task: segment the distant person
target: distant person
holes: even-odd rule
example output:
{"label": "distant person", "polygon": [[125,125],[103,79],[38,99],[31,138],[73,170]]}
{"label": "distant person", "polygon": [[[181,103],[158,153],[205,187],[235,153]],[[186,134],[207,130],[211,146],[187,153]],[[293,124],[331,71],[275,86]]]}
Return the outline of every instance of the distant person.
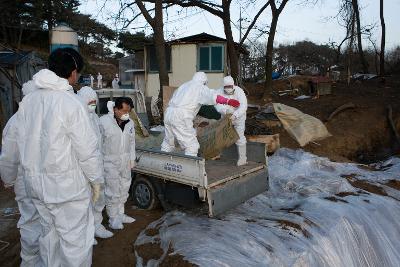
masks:
{"label": "distant person", "polygon": [[230,106],[218,104],[216,107],[217,111],[224,115],[231,114],[232,123],[235,129],[239,136],[239,138],[236,142],[237,147],[238,151],[238,158],[237,165],[239,166],[247,164],[246,145],[246,139],[244,134],[245,130],[245,126],[247,107],[247,98],[243,90],[239,87],[234,85],[234,79],[230,76],[226,76],[223,80],[223,88],[219,89],[217,92],[227,98],[237,100],[241,103],[239,108],[234,108]]}
{"label": "distant person", "polygon": [[112,82],[112,88],[114,89],[118,89],[120,88],[119,84],[120,80],[119,79],[118,74],[116,74]]}
{"label": "distant person", "polygon": [[103,177],[103,164],[96,135],[91,126],[86,108],[74,93],[71,85],[75,84],[83,67],[83,59],[78,52],[70,48],[62,48],[54,51],[50,54],[48,62],[49,69],[44,69],[33,75],[33,81],[38,90],[24,97],[17,113],[17,133],[16,138],[23,174],[24,183],[28,196],[32,199],[35,209],[30,212],[39,212],[41,226],[40,249],[41,266],[90,266],[92,261],[92,252],[94,240],[94,222],[91,204],[91,196],[96,203]]}
{"label": "distant person", "polygon": [[[96,92],[92,88],[85,86],[80,89],[77,94],[82,100],[87,108],[91,124],[96,134],[98,142],[100,145],[100,150],[102,145],[102,138],[100,130],[100,121],[98,115],[96,114],[96,110],[98,99]],[[93,204],[93,209],[95,228],[95,236],[101,238],[109,238],[113,236],[113,233],[107,230],[102,224],[103,219],[102,212],[105,207],[104,184],[102,183],[100,192],[98,200]]]}
{"label": "distant person", "polygon": [[97,76],[97,87],[98,89],[102,89],[103,88],[103,84],[102,79],[103,78],[101,74],[100,75],[100,71]]}
{"label": "distant person", "polygon": [[90,87],[93,88],[94,88],[94,78],[92,74],[90,74]]}
{"label": "distant person", "polygon": [[193,121],[197,113],[199,112],[201,105],[214,105],[218,103],[235,107],[239,106],[240,102],[234,99],[230,99],[218,94],[217,91],[210,89],[206,86],[208,82],[207,75],[203,72],[197,72],[190,81],[187,82],[180,86],[174,93],[170,101],[166,110],[164,119],[165,131],[165,136],[161,146],[161,150],[167,152],[173,152],[175,149],[175,138],[181,147],[185,151],[185,155],[197,156],[198,150],[200,146],[196,136],[196,131],[193,127]]}
{"label": "distant person", "polygon": [[[40,221],[40,216],[36,209],[32,199],[25,189],[24,179],[24,175],[20,161],[20,157],[16,137],[18,133],[17,131],[19,122],[17,120],[17,114],[14,114],[8,121],[3,130],[0,163],[0,175],[5,188],[10,188],[14,187],[15,196],[21,217],[20,215],[17,226],[20,232],[21,250],[21,266],[41,266],[42,264],[39,252],[39,239],[42,231]],[[37,89],[33,81],[29,81],[23,85],[22,90],[24,97]]]}
{"label": "distant person", "polygon": [[129,115],[133,107],[132,99],[127,97],[116,98],[115,103],[110,100],[107,104],[109,113],[100,118],[100,127],[103,141],[102,148],[104,161],[105,183],[106,210],[109,217],[109,226],[113,229],[123,229],[123,223],[132,223],[136,220],[125,214],[125,204],[129,196],[128,192],[132,181],[131,175],[131,171],[135,164],[136,155],[135,150],[135,131],[134,124]]}

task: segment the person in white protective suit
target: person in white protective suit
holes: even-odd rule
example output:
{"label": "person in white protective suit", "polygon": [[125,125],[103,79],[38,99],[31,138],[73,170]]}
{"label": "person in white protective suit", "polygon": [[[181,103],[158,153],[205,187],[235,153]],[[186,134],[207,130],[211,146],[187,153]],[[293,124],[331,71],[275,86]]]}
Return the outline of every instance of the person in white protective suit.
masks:
{"label": "person in white protective suit", "polygon": [[196,136],[196,131],[193,127],[193,121],[202,105],[212,105],[221,104],[236,107],[240,106],[240,102],[234,99],[230,99],[218,94],[217,90],[212,90],[207,87],[208,80],[206,74],[203,72],[197,72],[190,81],[187,82],[180,86],[174,93],[170,101],[166,110],[164,120],[165,132],[165,136],[161,146],[161,150],[167,152],[173,152],[175,149],[175,138],[181,147],[185,151],[185,155],[197,156],[198,150],[200,146]]}
{"label": "person in white protective suit", "polygon": [[93,88],[94,88],[94,78],[92,74],[90,74],[90,87]]}
{"label": "person in white protective suit", "polygon": [[112,82],[112,87],[113,89],[117,89],[121,88],[119,86],[119,81],[120,81],[118,77],[118,74],[116,74]]}
{"label": "person in white protective suit", "polygon": [[100,118],[100,126],[103,142],[102,147],[102,151],[104,159],[105,183],[106,210],[109,217],[109,224],[111,228],[116,230],[123,229],[123,223],[132,223],[136,220],[126,215],[124,206],[128,198],[128,193],[131,182],[131,170],[135,165],[135,130],[133,121],[129,117],[129,113],[133,107],[133,103],[131,99],[127,97],[116,98],[115,103],[110,101],[107,104],[109,113]]}
{"label": "person in white protective suit", "polygon": [[[39,251],[39,239],[41,232],[40,218],[31,198],[27,194],[23,178],[22,166],[20,165],[20,161],[16,137],[17,135],[17,116],[14,114],[8,121],[3,130],[2,139],[2,149],[0,157],[0,175],[6,188],[14,188],[16,199],[21,216],[20,217],[17,226],[20,232],[21,250],[21,266],[41,266]],[[37,89],[32,80],[27,82],[28,83],[23,84],[22,91],[24,96],[32,92]]]}
{"label": "person in white protective suit", "polygon": [[87,110],[80,100],[73,92],[72,84],[76,83],[83,66],[83,60],[78,52],[70,48],[61,48],[52,52],[48,61],[49,69],[44,69],[33,75],[33,82],[38,89],[24,97],[16,114],[17,125],[16,138],[23,174],[23,179],[27,194],[32,200],[35,208],[39,214],[42,231],[39,241],[39,250],[42,266],[90,266],[92,261],[92,248],[94,241],[94,221],[91,204],[91,196],[94,203],[98,197],[101,183],[103,183],[103,165],[96,134],[91,126]]}
{"label": "person in white protective suit", "polygon": [[102,75],[99,73],[98,72],[97,79],[97,88],[99,89],[103,88],[102,79]]}
{"label": "person in white protective suit", "polygon": [[238,151],[238,158],[237,165],[239,166],[247,164],[246,147],[246,139],[244,135],[245,130],[245,126],[247,107],[247,98],[243,90],[239,87],[234,85],[234,79],[230,76],[226,76],[223,80],[223,88],[218,89],[218,93],[229,99],[236,99],[241,103],[239,108],[234,108],[229,106],[217,104],[216,107],[217,111],[223,115],[231,114],[232,123],[235,129],[239,136],[239,138],[236,143]]}
{"label": "person in white protective suit", "polygon": [[[96,114],[96,110],[98,99],[96,92],[92,88],[85,86],[80,89],[76,94],[81,97],[89,112],[89,116],[91,124],[96,134],[98,142],[100,145],[100,149],[101,151],[102,139],[100,128],[100,121],[98,115]],[[101,188],[98,200],[93,204],[93,212],[95,224],[95,236],[101,238],[109,238],[113,236],[113,233],[107,230],[102,224],[103,217],[102,212],[105,206],[104,185],[105,184],[101,184]]]}

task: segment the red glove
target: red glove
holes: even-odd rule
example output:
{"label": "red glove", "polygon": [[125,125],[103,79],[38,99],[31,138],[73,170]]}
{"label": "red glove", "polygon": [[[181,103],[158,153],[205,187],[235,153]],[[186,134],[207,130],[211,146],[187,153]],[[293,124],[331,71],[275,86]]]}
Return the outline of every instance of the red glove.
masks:
{"label": "red glove", "polygon": [[217,102],[219,104],[229,105],[236,108],[240,106],[240,102],[234,99],[232,99],[226,98],[220,95],[217,95],[216,103]]}
{"label": "red glove", "polygon": [[240,106],[240,102],[237,100],[233,99],[229,99],[227,103],[229,105],[236,108]]}

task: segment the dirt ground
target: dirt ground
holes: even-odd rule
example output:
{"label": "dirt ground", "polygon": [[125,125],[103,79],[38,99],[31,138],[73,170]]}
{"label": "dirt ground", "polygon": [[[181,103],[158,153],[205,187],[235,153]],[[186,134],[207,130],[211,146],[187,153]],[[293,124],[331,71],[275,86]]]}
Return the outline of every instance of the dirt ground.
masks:
{"label": "dirt ground", "polygon": [[[294,96],[276,96],[271,94],[271,100],[275,103],[280,103],[294,107],[305,113],[325,121],[333,111],[342,105],[350,102],[355,105],[355,109],[348,109],[338,114],[325,124],[332,137],[306,145],[303,149],[320,156],[324,156],[336,161],[354,161],[364,163],[373,162],[399,152],[400,144],[396,144],[393,132],[390,128],[387,117],[387,107],[391,104],[393,111],[393,119],[400,133],[400,77],[389,77],[384,84],[379,79],[352,83],[349,88],[345,83],[337,83],[333,89],[333,94],[321,96],[317,99],[294,100]],[[274,128],[272,133],[280,133],[281,147],[300,148],[296,141],[290,137],[283,128]],[[263,84],[247,85],[246,89],[250,92],[249,103],[258,103],[262,92]]]}
{"label": "dirt ground", "polygon": [[[393,117],[398,131],[400,131],[400,77],[389,77],[384,84],[379,80],[366,81],[353,83],[350,87],[343,83],[336,84],[331,95],[322,96],[318,99],[293,100],[293,96],[278,97],[271,94],[271,100],[297,108],[303,112],[316,117],[324,121],[335,109],[344,104],[351,102],[355,105],[355,109],[349,109],[344,111],[325,124],[333,136],[304,147],[305,150],[321,156],[325,156],[336,161],[353,161],[366,163],[375,161],[399,152],[399,144],[396,145],[393,133],[389,126],[387,116],[387,105],[391,105],[393,109]],[[161,250],[157,244],[149,246],[134,248],[134,242],[141,231],[145,229],[147,225],[161,217],[164,212],[160,210],[150,211],[143,211],[132,208],[132,203],[128,202],[126,206],[126,213],[137,219],[133,224],[125,225],[124,229],[116,232],[113,238],[105,240],[98,239],[98,245],[94,247],[93,266],[136,266],[136,259],[134,253],[135,248],[145,261],[153,258],[158,258],[161,254]],[[10,242],[9,246],[0,251],[0,266],[18,266],[20,261],[19,256],[20,245],[19,240],[19,233],[16,227],[18,216],[0,217],[0,240]],[[272,132],[280,134],[281,147],[299,148],[298,144],[281,128],[274,128]],[[249,103],[257,103],[263,92],[263,84],[246,85],[246,89],[250,92]],[[193,266],[178,255],[167,256],[161,266]],[[12,193],[2,190],[0,194],[0,209],[7,207],[16,207]],[[356,187],[373,191],[378,189],[354,181],[348,178]],[[387,185],[399,189],[398,181]],[[171,248],[168,254],[173,253]]]}

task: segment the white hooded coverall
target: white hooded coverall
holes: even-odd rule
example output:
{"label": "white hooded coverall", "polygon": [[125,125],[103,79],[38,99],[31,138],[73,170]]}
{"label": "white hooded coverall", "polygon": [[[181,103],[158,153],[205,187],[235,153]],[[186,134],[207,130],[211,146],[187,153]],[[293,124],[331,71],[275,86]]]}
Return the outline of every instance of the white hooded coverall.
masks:
{"label": "white hooded coverall", "polygon": [[[223,115],[232,114],[232,123],[235,129],[239,136],[239,138],[236,142],[238,149],[239,155],[239,159],[243,158],[242,159],[243,164],[247,161],[246,152],[246,139],[244,134],[245,130],[245,126],[247,107],[247,98],[243,90],[239,87],[234,85],[234,92],[231,96],[225,92],[223,88],[218,89],[218,94],[230,99],[237,99],[240,103],[240,107],[236,108],[227,105],[217,104],[216,107],[217,111]],[[229,80],[229,84],[233,84],[233,80],[230,76],[224,77],[224,81]]]}
{"label": "white hooded coverall", "polygon": [[97,77],[97,88],[101,89],[102,87],[103,89],[102,79],[102,75],[99,73]]}
{"label": "white hooded coverall", "polygon": [[[9,187],[13,185],[19,210],[21,215],[17,225],[20,231],[21,249],[21,266],[41,266],[39,251],[39,239],[41,232],[40,218],[31,198],[27,195],[24,182],[22,168],[20,164],[20,157],[16,138],[17,134],[17,116],[13,115],[9,120],[3,130],[2,141],[2,149],[0,159],[0,174],[5,185]],[[23,85],[22,90],[24,96],[32,92],[37,89],[32,81],[29,81]]]}
{"label": "white hooded coverall", "polygon": [[[104,184],[102,184],[98,200],[93,204],[93,211],[96,233],[96,235],[105,239],[104,232],[105,230],[107,234],[111,234],[110,232],[106,231],[102,225],[103,215],[102,217],[102,212],[105,206]],[[95,110],[89,110],[88,108],[89,112],[89,118],[92,126],[95,132],[99,145],[101,152],[102,150],[102,137],[100,129],[100,120],[98,116],[95,112]],[[84,105],[88,105],[89,102],[95,100],[98,104],[98,98],[96,92],[92,88],[85,86],[80,89],[77,93],[78,96],[82,98]]]}
{"label": "white hooded coverall", "polygon": [[90,87],[93,88],[94,88],[94,79],[93,75],[90,75]]}
{"label": "white hooded coverall", "polygon": [[164,120],[165,132],[165,136],[161,146],[161,150],[167,152],[173,152],[175,149],[175,139],[177,140],[182,149],[184,149],[186,155],[197,156],[199,145],[196,131],[193,126],[193,121],[202,105],[216,105],[217,92],[208,88],[205,84],[207,83],[207,76],[202,72],[198,72],[193,76],[192,80],[185,83],[178,88],[174,93],[170,101],[166,110]]}
{"label": "white hooded coverall", "polygon": [[35,207],[39,214],[42,231],[39,241],[41,260],[44,266],[90,266],[92,257],[92,247],[94,240],[94,223],[91,204],[91,190],[90,183],[97,184],[103,182],[103,166],[96,135],[90,124],[86,108],[74,93],[67,80],[59,77],[50,70],[44,69],[34,75],[33,80],[38,90],[24,97],[16,114],[18,123],[16,137],[23,173],[23,178],[27,196],[31,198]]}
{"label": "white hooded coverall", "polygon": [[112,88],[115,89],[119,89],[119,78],[117,77],[115,77],[112,82]]}
{"label": "white hooded coverall", "polygon": [[100,126],[103,142],[102,148],[104,160],[105,182],[105,191],[106,207],[107,213],[110,218],[110,225],[116,222],[122,223],[125,211],[124,206],[129,196],[128,192],[131,184],[131,169],[134,165],[136,156],[135,149],[135,130],[133,121],[130,118],[123,131],[120,129],[114,116],[113,107],[108,105],[109,110],[109,114],[105,115],[100,118]]}

